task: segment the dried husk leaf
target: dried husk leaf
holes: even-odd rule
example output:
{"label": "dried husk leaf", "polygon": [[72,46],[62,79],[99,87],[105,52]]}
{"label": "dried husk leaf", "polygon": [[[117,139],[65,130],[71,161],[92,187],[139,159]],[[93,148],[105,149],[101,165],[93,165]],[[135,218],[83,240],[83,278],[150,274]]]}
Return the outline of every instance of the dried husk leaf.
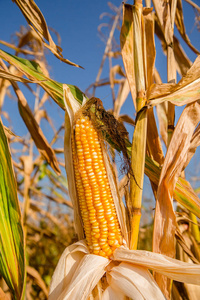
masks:
{"label": "dried husk leaf", "polygon": [[149,107],[159,104],[165,101],[168,101],[175,105],[180,106],[196,101],[200,98],[200,75],[199,71],[200,67],[200,56],[198,56],[193,64],[184,77],[180,80],[178,84],[159,84],[152,85],[152,87],[148,95],[148,103]]}
{"label": "dried husk leaf", "polygon": [[[62,49],[55,44],[49,32],[45,19],[40,10],[33,0],[26,0],[26,4],[24,4],[24,0],[13,0],[18,6],[26,19],[30,27],[35,31],[42,43],[44,43],[44,46],[50,50],[57,58],[66,63],[77,67],[81,67],[80,66],[72,62],[67,59],[63,58],[62,51]],[[45,39],[50,43],[48,44],[46,43],[44,39]]]}
{"label": "dried husk leaf", "polygon": [[49,300],[52,300],[57,299],[62,292],[65,288],[67,286],[68,286],[75,271],[78,267],[80,263],[80,262],[85,254],[89,254],[89,251],[84,241],[80,241],[76,243],[71,245],[72,246],[67,247],[60,258],[53,275],[50,286],[49,295]]}
{"label": "dried husk leaf", "polygon": [[109,285],[103,293],[102,298],[101,300],[115,299],[116,300],[125,300],[128,298],[125,295],[117,290],[115,290],[110,286]]}
{"label": "dried husk leaf", "polygon": [[[190,141],[196,126],[200,119],[200,106],[198,103],[194,103],[187,106],[184,110],[177,124],[165,158],[164,164],[161,172],[158,190],[154,222],[153,245],[153,251],[167,255],[171,257],[175,257],[175,241],[176,219],[173,207],[173,194],[176,183],[184,165],[187,155],[188,150],[190,145]],[[159,275],[155,275],[156,280],[162,291],[168,291],[167,284],[166,279]]]}
{"label": "dried husk leaf", "polygon": [[126,214],[125,207],[120,197],[119,192],[117,186],[116,175],[115,177],[114,171],[109,160],[107,153],[103,147],[102,146],[104,161],[107,172],[108,179],[110,184],[111,191],[113,198],[120,226],[123,238],[125,239],[127,245],[129,245],[129,240],[127,226]]}
{"label": "dried husk leaf", "polygon": [[120,263],[120,265],[113,267],[109,273],[107,273],[108,282],[110,286],[115,290],[120,293],[121,291],[127,296],[134,300],[153,300],[151,299],[160,300],[165,299],[164,295],[163,295],[149,271],[146,268],[130,264],[131,263]]}
{"label": "dried husk leaf", "polygon": [[123,247],[119,247],[121,248],[116,249],[113,256],[115,260],[120,261],[128,262],[135,265],[142,266],[146,268],[160,273],[174,280],[182,282],[189,283],[197,285],[200,285],[200,265],[197,264],[187,263],[171,258],[167,256],[152,252],[141,250],[130,250]]}
{"label": "dried husk leaf", "polygon": [[[69,99],[70,96],[71,98],[71,94],[67,85],[63,85],[63,90],[64,94],[63,97],[66,104],[66,109],[67,113],[65,115],[65,128],[64,145],[65,165],[67,176],[68,182],[68,186],[70,198],[72,202],[74,210],[74,223],[75,229],[79,239],[83,239],[84,237],[84,233],[82,223],[81,221],[77,195],[76,191],[73,164],[72,153],[71,138],[74,113],[80,109],[81,105],[76,101],[72,101],[73,99],[74,98]],[[74,107],[71,106],[74,105]]]}
{"label": "dried husk leaf", "polygon": [[101,278],[105,272],[105,268],[111,261],[101,256],[93,255],[89,254],[88,248],[84,241],[80,241],[66,248],[61,257],[54,273],[50,287],[49,300],[53,300],[58,299],[58,300],[75,299],[87,299],[90,294]]}

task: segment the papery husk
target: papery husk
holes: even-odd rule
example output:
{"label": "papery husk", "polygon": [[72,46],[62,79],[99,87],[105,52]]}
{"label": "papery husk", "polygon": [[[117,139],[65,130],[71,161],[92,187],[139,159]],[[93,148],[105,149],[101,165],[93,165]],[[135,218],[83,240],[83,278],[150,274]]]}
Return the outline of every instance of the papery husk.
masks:
{"label": "papery husk", "polygon": [[130,250],[123,247],[119,247],[121,248],[116,249],[113,256],[114,260],[128,262],[132,264],[142,266],[146,268],[157,272],[177,281],[182,282],[198,285],[200,285],[200,264],[187,263],[171,258],[167,256],[156,253],[143,250]]}
{"label": "papery husk", "polygon": [[115,290],[110,286],[109,285],[103,293],[102,298],[102,300],[114,299],[117,300],[125,300],[128,298],[125,295],[117,290]]}
{"label": "papery husk", "polygon": [[74,223],[75,229],[79,239],[83,239],[84,235],[83,226],[81,221],[79,208],[77,195],[75,183],[74,170],[73,165],[72,150],[71,141],[72,129],[75,111],[76,113],[81,107],[81,106],[73,97],[67,85],[63,85],[64,97],[64,101],[66,106],[65,123],[64,149],[65,161],[65,166],[67,175],[69,191],[70,198],[72,202],[74,210]]}
{"label": "papery husk", "polygon": [[81,299],[86,300],[105,272],[105,268],[110,262],[110,260],[101,256],[89,254],[89,251],[85,241],[82,240],[66,248],[62,255],[56,268],[53,275],[50,287],[49,298],[47,299],[52,300]]}
{"label": "papery husk", "polygon": [[109,285],[115,290],[119,293],[121,292],[125,295],[129,297],[134,300],[164,300],[165,298],[152,276],[150,272],[146,268],[139,266],[133,265],[129,263],[120,263],[120,265],[113,267],[109,273],[107,271],[107,276]]}
{"label": "papery husk", "polygon": [[126,218],[126,214],[125,207],[119,194],[118,188],[117,185],[116,177],[114,173],[114,171],[108,157],[107,153],[102,144],[102,149],[104,160],[105,165],[107,172],[108,179],[110,184],[110,187],[114,202],[116,211],[120,226],[123,238],[125,239],[127,245],[129,245],[129,240],[127,226],[128,226]]}

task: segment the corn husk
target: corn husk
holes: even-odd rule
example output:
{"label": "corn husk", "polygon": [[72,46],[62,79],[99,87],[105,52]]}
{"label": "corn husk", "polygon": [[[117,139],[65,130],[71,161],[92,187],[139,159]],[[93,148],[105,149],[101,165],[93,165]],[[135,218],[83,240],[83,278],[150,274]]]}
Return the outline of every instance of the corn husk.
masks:
{"label": "corn husk", "polygon": [[90,255],[85,241],[80,241],[66,248],[61,257],[54,273],[50,287],[49,300],[57,299],[62,300],[70,299],[87,300],[92,291],[99,281],[102,276],[106,273],[107,284],[102,296],[102,300],[125,300],[127,296],[135,300],[141,299],[150,300],[154,299],[157,300],[165,299],[163,295],[148,269],[156,271],[171,278],[178,281],[200,285],[200,265],[196,265],[179,261],[160,254],[147,251],[135,250],[130,250],[123,246],[115,250],[112,261],[103,257],[91,254]]}

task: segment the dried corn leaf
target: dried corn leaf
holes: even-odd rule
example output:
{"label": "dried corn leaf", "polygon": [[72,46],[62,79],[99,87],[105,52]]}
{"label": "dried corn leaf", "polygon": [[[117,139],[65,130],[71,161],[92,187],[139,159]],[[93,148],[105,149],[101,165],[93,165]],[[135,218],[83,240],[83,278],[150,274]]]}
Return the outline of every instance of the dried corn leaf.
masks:
{"label": "dried corn leaf", "polygon": [[194,214],[199,218],[200,218],[200,200],[196,193],[194,191],[192,187],[189,182],[184,179],[180,177],[179,177],[178,181],[177,181],[174,193],[174,199]]}
{"label": "dried corn leaf", "polygon": [[[200,200],[188,181],[183,178],[179,177],[178,181],[177,181],[173,196],[176,201],[177,201],[198,217],[200,218]],[[159,180],[160,176],[161,168],[158,164],[147,156],[146,155],[145,168],[145,173],[151,180],[154,184],[158,185]]]}
{"label": "dried corn leaf", "polygon": [[[37,82],[52,98],[62,109],[64,109],[63,94],[62,83],[60,83],[51,79],[43,74],[40,67],[36,62],[21,58],[18,57],[10,54],[0,49],[0,57],[12,65],[13,65],[18,69],[31,80],[34,82],[37,80]],[[72,85],[68,85],[71,91],[75,98],[78,102],[82,103],[84,95],[77,87]]]}
{"label": "dried corn leaf", "polygon": [[136,96],[135,81],[134,70],[133,49],[133,15],[132,6],[130,5],[124,5],[123,8],[123,23],[121,29],[120,37],[121,51],[126,74],[129,84],[134,105],[136,108]]}
{"label": "dried corn leaf", "polygon": [[200,123],[195,130],[195,131],[190,142],[190,146],[187,154],[187,159],[184,165],[184,170],[186,167],[189,163],[195,153],[196,149],[200,144]]}
{"label": "dried corn leaf", "polygon": [[[153,249],[156,252],[164,254],[173,258],[175,254],[175,241],[176,219],[173,207],[173,195],[176,183],[181,172],[187,157],[187,153],[190,146],[190,141],[196,126],[200,119],[200,106],[198,103],[194,103],[187,106],[184,110],[177,124],[165,158],[164,164],[161,172],[158,190],[154,222]],[[156,280],[166,296],[168,294],[170,286],[170,282],[167,282],[166,279],[161,276],[156,274]]]}
{"label": "dried corn leaf", "polygon": [[[174,34],[173,39],[173,46],[174,54],[177,66],[176,65],[177,70],[182,76],[186,74],[187,70],[191,67],[192,64],[190,60],[185,53],[178,40],[177,37],[176,38]],[[155,15],[155,32],[159,39],[161,43],[164,54],[167,54],[167,45],[162,31],[159,25],[159,22],[157,17]]]}
{"label": "dried corn leaf", "polygon": [[12,292],[15,299],[20,299],[22,295],[24,286],[25,274],[25,267],[24,244],[24,238],[21,220],[21,214],[18,200],[17,195],[17,187],[12,165],[10,152],[6,136],[1,121],[0,122],[0,191],[0,254],[0,272],[5,281]]}
{"label": "dried corn leaf", "polygon": [[174,51],[175,59],[177,63],[177,67],[180,74],[183,76],[186,74],[190,67],[191,67],[192,63],[188,57],[187,56],[180,44],[177,38],[174,35],[173,43],[174,41]]}
{"label": "dried corn leaf", "polygon": [[143,17],[144,21],[144,25],[145,47],[145,56],[146,76],[146,87],[147,89],[152,85],[153,81],[153,76],[155,65],[155,56],[156,54],[154,36],[154,22],[153,15],[151,14],[147,14],[149,15]]}
{"label": "dried corn leaf", "polygon": [[34,141],[37,148],[40,153],[47,161],[53,169],[57,174],[60,174],[60,170],[58,162],[55,154],[53,150],[44,135],[42,131],[34,117],[28,104],[23,94],[16,84],[12,84],[18,98],[18,105],[20,114],[30,133],[32,138]]}
{"label": "dried corn leaf", "polygon": [[[154,30],[154,22],[152,14],[148,14],[147,16],[144,16],[144,21],[145,43],[145,54],[146,60],[145,58],[146,72],[146,84],[147,90],[153,83],[153,78],[156,50],[155,52]],[[147,151],[148,155],[158,162],[160,164],[162,164],[163,160],[163,153],[160,138],[158,134],[156,123],[153,111],[153,109],[148,109],[147,114]]]}
{"label": "dried corn leaf", "polygon": [[24,78],[20,76],[18,76],[4,70],[1,70],[0,68],[0,77],[4,79],[17,81],[27,83],[33,82],[34,81],[30,80]]}
{"label": "dried corn leaf", "polygon": [[[166,146],[167,144],[167,130],[168,126],[167,111],[167,103],[165,102],[162,103],[157,105],[156,108],[158,120],[160,133],[161,137],[165,144]],[[162,81],[160,75],[156,69],[154,71],[154,82],[157,84],[162,84]]]}
{"label": "dried corn leaf", "polygon": [[167,145],[167,129],[168,125],[167,112],[167,103],[165,102],[162,103],[157,105],[156,107],[158,120],[159,124],[160,134],[165,145]]}
{"label": "dried corn leaf", "polygon": [[[18,6],[26,19],[29,25],[36,33],[41,41],[42,42],[44,43],[45,47],[49,49],[57,58],[66,63],[77,67],[81,67],[80,66],[72,62],[67,59],[63,58],[62,51],[60,47],[55,44],[50,34],[44,17],[40,10],[33,0],[26,0],[26,3],[24,3],[24,0],[13,0]],[[49,44],[48,44],[44,41],[46,40]]]}
{"label": "dried corn leaf", "polygon": [[198,56],[193,64],[184,77],[180,80],[178,84],[154,84],[149,92],[148,99],[149,107],[159,104],[165,101],[169,101],[175,105],[180,106],[187,104],[188,104],[197,100],[200,99],[200,75],[199,71],[200,67],[200,56]]}
{"label": "dried corn leaf", "polygon": [[121,83],[117,97],[114,103],[114,108],[113,113],[116,118],[118,117],[120,112],[121,108],[126,100],[130,91],[129,84],[127,79],[124,79],[126,80],[122,83]]}
{"label": "dried corn leaf", "polygon": [[173,34],[172,27],[170,10],[170,6],[168,2],[164,0],[153,0],[153,4],[159,21],[160,27],[162,31],[167,45],[170,45],[173,41]]}
{"label": "dried corn leaf", "polygon": [[151,157],[161,165],[162,165],[164,157],[163,153],[162,148],[161,142],[158,133],[156,123],[154,115],[153,108],[152,108],[147,111],[147,145],[148,155]]}
{"label": "dried corn leaf", "polygon": [[124,77],[125,77],[125,75],[123,71],[121,66],[120,65],[117,65],[113,66],[110,70],[110,75],[109,73],[110,80],[110,84],[111,88],[114,88],[115,80],[115,75],[118,74]]}
{"label": "dried corn leaf", "polygon": [[30,266],[27,266],[27,272],[29,276],[33,277],[37,285],[41,288],[47,298],[48,296],[48,290],[45,283],[37,270]]}
{"label": "dried corn leaf", "polygon": [[124,115],[120,115],[118,119],[119,121],[128,123],[129,124],[133,126],[135,126],[135,122],[129,115],[123,114]]}
{"label": "dried corn leaf", "polygon": [[194,53],[198,55],[200,54],[200,53],[191,43],[187,34],[186,33],[184,22],[183,13],[182,4],[182,0],[177,0],[177,5],[175,21],[176,26],[179,32],[183,39]]}

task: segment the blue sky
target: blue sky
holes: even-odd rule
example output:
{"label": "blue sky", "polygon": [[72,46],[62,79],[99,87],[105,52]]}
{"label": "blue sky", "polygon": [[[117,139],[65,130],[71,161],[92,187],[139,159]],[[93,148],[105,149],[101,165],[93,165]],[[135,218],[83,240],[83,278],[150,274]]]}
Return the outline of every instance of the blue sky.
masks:
{"label": "blue sky", "polygon": [[[50,67],[50,74],[52,78],[58,81],[76,85],[83,91],[95,80],[100,64],[104,50],[105,45],[100,38],[97,29],[100,24],[108,22],[108,17],[104,17],[100,20],[100,15],[105,12],[113,14],[106,1],[92,0],[81,1],[75,0],[37,0],[36,3],[40,8],[49,26],[55,29],[61,35],[61,43],[64,57],[83,66],[84,70],[67,65],[61,62],[50,53],[47,57]],[[1,11],[6,13],[1,13],[0,39],[10,42],[12,34],[20,29],[20,25],[26,25],[26,21],[17,6],[10,0],[0,0]],[[193,11],[188,4],[183,1],[183,5],[185,16],[186,29],[193,44],[200,50],[200,42],[199,33],[194,25],[194,15]],[[166,81],[166,59],[160,50],[160,45],[158,41],[156,42],[157,50],[156,65],[160,70],[163,81]],[[196,57],[183,41],[183,43],[184,48],[187,52],[193,62]],[[111,96],[107,91],[102,93],[100,88],[96,95],[107,98]],[[117,7],[121,4],[121,0],[112,1]],[[53,38],[56,40],[56,36],[52,33]],[[132,1],[127,2],[132,4]]]}
{"label": "blue sky", "polygon": [[[109,22],[109,18],[105,16],[100,20],[100,15],[105,12],[113,14],[106,1],[94,0],[77,1],[79,0],[35,0],[41,10],[49,26],[55,29],[61,35],[61,46],[63,50],[63,56],[68,59],[81,65],[85,69],[76,68],[60,62],[53,54],[49,53],[47,57],[50,68],[50,76],[54,79],[60,82],[76,85],[83,91],[94,81],[98,72],[105,47],[105,43],[101,40],[97,29],[100,24]],[[20,25],[27,25],[26,21],[15,3],[10,0],[0,0],[1,13],[0,26],[0,39],[11,43],[13,33],[19,30]],[[194,25],[194,10],[183,0],[183,6],[185,18],[186,30],[189,35],[191,41],[196,48],[200,50],[200,42],[199,33]],[[167,80],[166,73],[166,58],[161,51],[160,42],[156,39],[157,56],[156,57],[156,65],[164,82]],[[14,132],[20,135],[21,130],[24,126],[17,112],[17,108],[16,103],[12,102],[13,107],[11,110],[11,115]],[[111,107],[112,103],[110,89],[106,87],[97,89],[96,97],[100,97],[106,108]],[[55,122],[57,127],[62,124],[60,118],[64,115],[54,102],[49,106],[50,111],[57,115]],[[122,110],[123,113],[129,113],[133,108],[131,97],[129,97]],[[180,38],[183,47],[193,62],[196,56]],[[26,91],[26,96],[30,106],[33,107],[34,103],[33,99],[28,98],[32,96]],[[118,7],[123,2],[120,0],[114,0],[114,5]],[[104,69],[103,77],[108,77],[108,67]],[[47,124],[45,122],[41,124],[48,133]],[[12,53],[12,51],[2,45],[2,49]],[[119,41],[119,31],[116,31],[116,37]],[[56,43],[56,37],[52,32],[52,36]],[[121,63],[121,60],[116,60],[116,64]],[[105,32],[109,30],[104,27]],[[132,0],[127,2],[132,4]],[[106,66],[109,66],[107,61]]]}

